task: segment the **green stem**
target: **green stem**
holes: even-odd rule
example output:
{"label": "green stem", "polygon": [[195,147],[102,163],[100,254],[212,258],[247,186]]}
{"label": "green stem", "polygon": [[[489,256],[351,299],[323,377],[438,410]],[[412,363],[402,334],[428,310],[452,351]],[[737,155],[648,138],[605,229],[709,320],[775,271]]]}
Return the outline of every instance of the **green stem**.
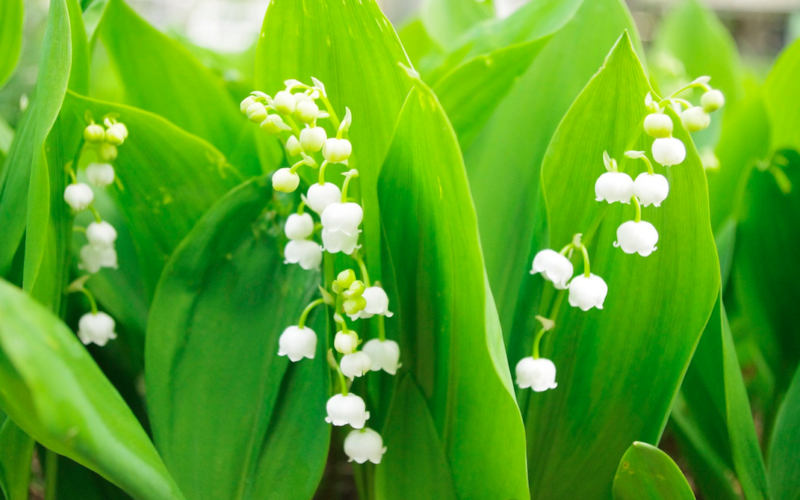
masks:
{"label": "green stem", "polygon": [[559,253],[563,256],[564,255],[571,249],[572,249],[573,245],[571,242],[570,244],[568,244],[561,249]]}
{"label": "green stem", "polygon": [[358,176],[357,171],[350,175],[346,175],[342,190],[342,203],[346,203],[347,201],[347,194],[348,188],[352,178],[356,177]]}
{"label": "green stem", "polygon": [[336,369],[341,387],[341,389],[342,395],[347,396],[348,394],[347,382],[342,372],[339,364],[337,363]]}
{"label": "green stem", "polygon": [[50,449],[46,449],[45,454],[45,500],[55,500],[57,497],[58,455]]}
{"label": "green stem", "polygon": [[72,185],[73,184],[77,184],[78,182],[77,176],[76,176],[75,172],[72,167],[72,163],[70,162],[65,165],[65,170],[69,177],[70,177]]}
{"label": "green stem", "polygon": [[[565,295],[565,290],[559,290],[555,300],[551,306],[547,317],[555,320],[558,316],[559,311]],[[536,335],[533,346],[533,352],[532,354],[534,359],[538,359],[539,357],[540,342],[546,332],[543,326]]]}
{"label": "green stem", "polygon": [[581,250],[583,255],[584,265],[584,276],[588,278],[591,274],[590,261],[587,248],[586,248],[585,244],[581,244]]}
{"label": "green stem", "polygon": [[327,111],[330,116],[330,119],[333,126],[337,131],[337,134],[340,126],[340,121],[328,98],[320,91],[320,98],[325,106]]}
{"label": "green stem", "polygon": [[296,172],[299,168],[305,164],[305,160],[300,160],[290,168],[290,172],[292,173],[296,173]]}
{"label": "green stem", "polygon": [[319,182],[317,182],[321,185],[325,184],[324,176],[325,172],[325,170],[328,164],[328,160],[324,160],[321,165],[320,167],[319,174]]}
{"label": "green stem", "polygon": [[96,315],[98,313],[98,309],[96,301],[93,295],[87,288],[83,287],[82,287],[80,291],[86,296],[90,303],[92,314]]}
{"label": "green stem", "polygon": [[302,199],[298,207],[297,212],[299,215],[303,215],[305,206],[306,206],[305,201],[302,201]]}
{"label": "green stem", "polygon": [[93,204],[88,206],[88,208],[93,214],[97,223],[98,223],[102,222],[102,218],[100,214]]}
{"label": "green stem", "polygon": [[647,156],[641,156],[640,159],[644,161],[647,167],[647,168],[649,175],[654,175],[654,170],[652,164]]}
{"label": "green stem", "polygon": [[379,340],[382,342],[386,340],[385,325],[385,317],[382,315],[378,315],[378,332]]}
{"label": "green stem", "polygon": [[85,234],[87,229],[82,226],[76,226],[78,225],[74,226],[73,227],[73,231],[78,232]]}
{"label": "green stem", "polygon": [[371,286],[368,271],[362,256],[360,255],[358,251],[354,251],[352,255],[353,259],[357,262],[362,276],[362,280],[364,284],[367,288]]}
{"label": "green stem", "polygon": [[639,201],[637,197],[633,195],[632,199],[635,205],[636,211],[635,222],[638,222],[637,223],[641,221],[641,206]]}
{"label": "green stem", "polygon": [[706,91],[711,90],[711,87],[706,84],[696,82],[692,82],[679,89],[674,92],[669,96],[659,101],[659,105],[663,104],[664,102],[676,99],[676,96],[689,89],[697,87],[703,88]]}
{"label": "green stem", "polygon": [[540,342],[545,332],[544,328],[541,328],[537,333],[534,339],[533,346],[533,350],[532,355],[534,359],[540,358],[539,351]]}
{"label": "green stem", "polygon": [[289,125],[291,127],[294,134],[297,138],[299,141],[299,138],[301,131],[297,124],[296,123],[290,115],[286,115],[285,118]]}
{"label": "green stem", "polygon": [[308,316],[312,309],[320,304],[324,303],[324,298],[320,298],[313,301],[309,304],[307,306],[302,313],[298,322],[298,328],[303,329]]}

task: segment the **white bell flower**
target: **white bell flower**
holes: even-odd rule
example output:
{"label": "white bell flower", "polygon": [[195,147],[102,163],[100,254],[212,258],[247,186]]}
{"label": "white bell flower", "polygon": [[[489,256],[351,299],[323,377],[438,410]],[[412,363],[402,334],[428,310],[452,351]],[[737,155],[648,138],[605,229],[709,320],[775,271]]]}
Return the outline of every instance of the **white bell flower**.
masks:
{"label": "white bell flower", "polygon": [[287,220],[284,229],[285,235],[291,240],[303,240],[309,238],[312,234],[314,230],[314,222],[310,214],[306,213],[300,214],[290,214]]}
{"label": "white bell flower", "polygon": [[400,353],[399,345],[395,341],[389,340],[371,339],[363,346],[362,351],[368,354],[372,362],[371,371],[378,371],[383,370],[391,375],[395,375],[400,365],[399,361]]}
{"label": "white bell flower", "polygon": [[105,221],[93,222],[88,225],[86,229],[86,236],[89,242],[89,244],[98,249],[112,247],[117,238],[117,232],[112,225]]}
{"label": "white bell flower", "polygon": [[644,129],[647,134],[655,138],[663,138],[670,137],[673,131],[673,124],[669,115],[662,113],[651,113],[646,116],[644,122]]}
{"label": "white bell flower", "polygon": [[105,139],[105,129],[100,125],[92,123],[84,129],[84,138],[86,142],[93,143],[102,143]]}
{"label": "white bell flower", "polygon": [[337,352],[344,354],[351,354],[355,352],[359,344],[359,340],[355,332],[349,330],[347,333],[340,331],[335,335],[334,342],[334,347]]}
{"label": "white bell flower", "polygon": [[278,170],[273,174],[272,179],[273,188],[278,191],[287,193],[291,193],[295,191],[299,185],[300,181],[300,176],[296,173],[292,172],[290,168],[285,167]]}
{"label": "white bell flower", "polygon": [[323,243],[324,250],[330,253],[336,253],[341,252],[347,255],[351,255],[358,246],[358,240],[359,236],[358,232],[352,234],[348,234],[341,231],[333,231],[323,228],[321,235]]}
{"label": "white bell flower", "polygon": [[362,429],[371,415],[366,410],[366,405],[362,398],[354,394],[343,395],[341,394],[336,394],[329,399],[326,405],[327,415],[325,421],[336,426],[340,426],[349,425],[356,429]]}
{"label": "white bell flower", "polygon": [[701,97],[701,105],[704,110],[708,113],[713,112],[720,108],[724,105],[725,101],[724,95],[720,90],[713,89],[704,93]]}
{"label": "white bell flower", "polygon": [[306,197],[308,206],[317,213],[321,215],[329,205],[340,202],[342,196],[341,191],[337,185],[326,181],[324,184],[315,183],[309,187]]}
{"label": "white bell flower", "polygon": [[703,107],[694,106],[681,113],[681,122],[688,132],[697,132],[706,129],[710,125],[711,121],[710,115],[704,111]]}
{"label": "white bell flower", "polygon": [[532,266],[531,274],[541,273],[544,278],[553,282],[555,288],[562,290],[568,288],[568,282],[572,277],[574,270],[573,266],[567,257],[551,249],[546,249],[538,252],[534,258]]}
{"label": "white bell flower", "polygon": [[112,184],[115,179],[115,172],[113,166],[107,163],[90,163],[86,168],[86,176],[89,183],[95,186],[103,188]]}
{"label": "white bell flower", "polygon": [[86,209],[93,202],[94,196],[92,189],[87,184],[79,183],[67,185],[64,194],[64,200],[74,211],[79,212]]}
{"label": "white bell flower", "polygon": [[558,387],[555,381],[556,375],[556,367],[550,359],[527,357],[519,361],[516,367],[516,382],[521,389],[530,388],[537,392],[542,392]]}
{"label": "white bell flower", "polygon": [[315,332],[306,326],[302,327],[296,326],[288,326],[282,333],[279,339],[279,347],[278,356],[286,356],[293,362],[297,362],[304,358],[314,359],[317,345],[317,337]]}
{"label": "white bell flower", "polygon": [[314,100],[310,98],[296,102],[295,116],[301,121],[305,123],[310,123],[319,117],[320,113],[319,108]]}
{"label": "white bell flower", "polygon": [[109,340],[117,338],[115,331],[115,322],[113,318],[104,312],[87,313],[82,316],[79,321],[77,334],[82,343],[86,345],[93,343],[99,346],[105,346]]}
{"label": "white bell flower", "polygon": [[327,134],[324,128],[316,126],[318,127],[308,127],[302,130],[300,134],[300,143],[304,151],[307,153],[320,151],[323,147],[327,139]]}
{"label": "white bell flower", "polygon": [[322,247],[314,241],[310,240],[290,240],[287,244],[284,250],[285,263],[290,264],[299,264],[304,270],[314,270],[319,269],[322,259]]}
{"label": "white bell flower", "polygon": [[279,135],[283,131],[290,131],[291,129],[283,120],[280,115],[276,114],[270,114],[262,121],[260,125],[261,129],[268,133],[272,135]]}
{"label": "white bell flower", "polygon": [[246,111],[246,115],[251,122],[255,123],[260,123],[264,121],[267,117],[268,113],[266,107],[263,103],[257,101],[252,103],[247,107]]}
{"label": "white bell flower", "polygon": [[363,210],[361,206],[356,203],[349,202],[345,203],[331,203],[323,212],[321,216],[321,221],[324,228],[330,231],[341,231],[348,235],[355,234],[359,231],[358,227],[361,223],[363,219]]}
{"label": "white bell flower", "polygon": [[327,139],[322,149],[322,153],[325,159],[330,163],[340,163],[345,161],[352,155],[352,146],[349,140],[345,139],[329,138],[331,139]]}
{"label": "white bell flower", "polygon": [[646,221],[634,222],[636,221],[627,221],[619,226],[617,230],[617,240],[614,244],[615,247],[621,247],[626,254],[630,254],[637,253],[641,256],[646,257],[656,250],[656,244],[658,241],[658,232],[652,224]]}
{"label": "white bell flower", "polygon": [[670,137],[657,139],[653,142],[652,149],[652,154],[655,161],[664,166],[670,166],[679,164],[683,162],[686,156],[686,150],[684,144],[678,139]]}
{"label": "white bell flower", "polygon": [[303,150],[301,145],[297,137],[292,134],[287,140],[286,145],[286,149],[288,154],[293,157],[301,154]]}
{"label": "white bell flower", "polygon": [[79,268],[86,271],[91,274],[95,274],[103,268],[118,269],[118,258],[116,250],[113,246],[99,248],[89,244],[82,247],[79,253],[80,259]]}
{"label": "white bell flower", "polygon": [[372,361],[369,356],[369,355],[362,351],[357,351],[353,353],[344,355],[340,362],[340,367],[344,376],[349,378],[352,380],[356,377],[360,377],[369,372],[372,366]]}
{"label": "white bell flower", "polygon": [[638,175],[634,183],[634,194],[645,207],[652,205],[659,207],[662,202],[666,199],[669,193],[669,182],[663,175],[657,174],[651,174],[645,172]]}
{"label": "white bell flower", "polygon": [[571,306],[581,308],[584,312],[594,307],[598,309],[603,309],[603,304],[608,292],[608,286],[601,277],[592,274],[588,277],[582,274],[572,279],[569,286],[569,302]]}
{"label": "white bell flower", "polygon": [[249,106],[256,102],[256,97],[252,95],[250,95],[241,101],[240,106],[240,110],[241,112],[246,114],[247,110]]}
{"label": "white bell flower", "polygon": [[275,96],[273,102],[273,107],[280,113],[288,115],[294,113],[296,105],[296,101],[294,96],[290,92],[286,91],[279,91]]}
{"label": "white bell flower", "polygon": [[113,145],[118,146],[123,144],[128,135],[127,127],[123,124],[118,122],[111,124],[105,133],[105,141]]}
{"label": "white bell flower", "polygon": [[379,433],[368,428],[357,430],[353,430],[349,433],[344,442],[344,450],[350,461],[354,461],[360,464],[370,461],[375,464],[380,464],[383,455],[387,450]]}
{"label": "white bell flower", "polygon": [[375,315],[381,315],[387,317],[392,317],[393,313],[388,310],[389,303],[389,299],[384,289],[378,286],[372,286],[365,289],[362,296],[366,301],[366,307],[354,315],[349,315],[351,320],[364,319],[370,318]]}
{"label": "white bell flower", "polygon": [[628,174],[620,172],[605,172],[597,180],[595,184],[596,201],[607,201],[608,203],[619,202],[625,204],[629,204],[633,194],[633,181]]}

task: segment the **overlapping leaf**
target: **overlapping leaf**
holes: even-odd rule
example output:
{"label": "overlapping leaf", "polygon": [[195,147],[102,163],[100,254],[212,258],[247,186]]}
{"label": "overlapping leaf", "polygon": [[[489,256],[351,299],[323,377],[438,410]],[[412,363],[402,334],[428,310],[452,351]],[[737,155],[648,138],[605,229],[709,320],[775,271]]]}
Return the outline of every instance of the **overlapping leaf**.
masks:
{"label": "overlapping leaf", "polygon": [[259,217],[272,197],[272,185],[259,178],[232,191],[206,214],[178,248],[165,269],[152,305],[148,324],[146,370],[150,415],[157,444],[173,474],[189,498],[211,500],[257,498],[307,499],[312,496],[324,468],[330,431],[323,417],[329,388],[324,314],[317,314],[318,321],[309,325],[321,335],[315,359],[292,364],[284,357],[278,357],[278,338],[285,327],[297,323],[298,316],[317,289],[319,274],[283,264],[278,241],[258,226]]}
{"label": "overlapping leaf", "polygon": [[800,464],[797,459],[797,451],[800,446],[800,371],[798,371],[787,393],[777,418],[769,452],[769,482],[772,500],[796,500],[800,494]]}
{"label": "overlapping leaf", "polygon": [[687,481],[674,461],[666,454],[657,448],[646,443],[636,442],[628,448],[621,460],[614,481],[613,490],[614,500],[638,500],[647,498],[653,500],[694,500],[694,495]]}
{"label": "overlapping leaf", "polygon": [[491,0],[478,1],[472,0],[424,0],[421,10],[421,19],[433,39],[440,45],[446,49],[454,49],[460,41],[460,37],[480,22],[491,19],[495,14]]}
{"label": "overlapping leaf", "polygon": [[2,88],[16,67],[19,57],[21,48],[23,27],[23,15],[24,9],[23,0],[6,0],[0,6],[0,54],[4,55],[0,59],[0,88]]}
{"label": "overlapping leaf", "polygon": [[765,84],[764,92],[765,102],[770,118],[772,129],[772,139],[771,143],[773,150],[791,148],[800,153],[800,97],[796,91],[796,85],[797,79],[800,74],[800,39],[788,47],[781,55],[771,71]]}
{"label": "overlapping leaf", "polygon": [[33,440],[23,431],[0,409],[0,498],[7,500],[29,500],[29,483],[33,450]]}

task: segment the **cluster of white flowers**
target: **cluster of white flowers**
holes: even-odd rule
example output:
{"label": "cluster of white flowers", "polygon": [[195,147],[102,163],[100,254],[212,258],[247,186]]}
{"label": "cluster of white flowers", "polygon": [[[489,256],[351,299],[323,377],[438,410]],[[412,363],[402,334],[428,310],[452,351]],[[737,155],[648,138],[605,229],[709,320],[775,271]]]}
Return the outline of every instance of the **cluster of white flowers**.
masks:
{"label": "cluster of white flowers", "polygon": [[[101,126],[89,118],[89,125],[83,130],[83,141],[79,148],[78,160],[85,149],[93,152],[97,162],[89,163],[84,170],[88,184],[78,181],[76,170],[79,166],[77,161],[66,168],[72,182],[65,188],[64,199],[75,213],[90,209],[96,219],[84,229],[87,241],[79,251],[80,260],[78,267],[91,275],[97,273],[103,268],[118,269],[118,260],[115,245],[118,233],[111,224],[103,220],[93,204],[94,194],[91,186],[106,188],[115,182],[115,171],[111,164],[118,156],[118,147],[124,143],[128,136],[127,126],[111,117],[106,117]],[[84,344],[94,343],[103,347],[110,339],[116,338],[114,319],[105,313],[97,311],[96,303],[90,293],[84,286],[86,279],[79,279],[80,286],[71,291],[80,291],[86,294],[92,305],[92,312],[85,314],[80,318],[78,336]]]}
{"label": "cluster of white flowers", "polygon": [[[348,269],[340,272],[332,283],[322,289],[323,297],[310,303],[303,312],[297,325],[287,327],[280,336],[278,354],[295,362],[316,357],[318,334],[305,325],[307,316],[314,307],[323,304],[333,307],[337,332],[333,340],[334,349],[328,352],[328,361],[338,374],[341,392],[328,400],[326,421],[336,426],[350,425],[353,429],[345,439],[344,448],[349,458],[359,463],[368,461],[379,464],[386,449],[380,434],[365,426],[369,416],[365,401],[357,395],[349,392],[350,383],[372,371],[383,371],[394,376],[399,368],[400,349],[396,342],[385,338],[383,319],[391,316],[388,295],[379,284],[371,285],[364,260],[360,252],[359,240],[364,213],[360,204],[347,197],[349,184],[358,177],[358,171],[350,165],[353,146],[346,137],[352,124],[352,113],[346,107],[344,118],[340,121],[328,98],[324,85],[312,77],[313,85],[306,85],[296,80],[285,81],[285,88],[272,97],[262,92],[254,92],[241,102],[240,110],[268,133],[279,137],[284,144],[288,158],[300,157],[293,166],[278,169],[271,178],[274,190],[292,194],[300,187],[301,179],[298,170],[303,167],[318,169],[318,181],[308,187],[296,212],[287,217],[284,229],[288,242],[284,250],[286,264],[298,264],[305,270],[319,269],[324,253],[350,255],[358,265],[362,276],[359,280],[354,270]],[[346,317],[351,321],[377,317],[379,336],[368,341],[359,349],[362,342],[357,332],[348,327]],[[325,179],[326,167],[331,164],[343,164],[351,168],[345,172],[342,187]],[[330,137],[321,120],[328,120],[335,135]],[[319,223],[315,222],[313,214],[319,217]]]}
{"label": "cluster of white flowers", "polygon": [[[624,222],[617,229],[617,241],[613,243],[627,254],[638,254],[645,258],[657,250],[658,232],[652,224],[641,219],[641,207],[660,207],[668,196],[670,187],[666,177],[654,172],[653,166],[645,151],[625,151],[626,158],[643,160],[648,170],[638,175],[634,181],[628,173],[620,172],[616,161],[605,151],[603,157],[606,172],[600,175],[595,184],[596,201],[601,202],[627,204],[634,203],[636,212],[634,220]],[[643,123],[644,131],[654,139],[651,151],[654,161],[666,167],[681,164],[686,156],[686,147],[679,139],[672,137],[673,123],[664,106],[671,103],[687,131],[694,132],[707,128],[711,122],[709,114],[723,106],[724,98],[721,92],[708,86],[709,77],[701,77],[660,102],[656,102],[649,92],[645,98],[645,105],[649,112]],[[569,304],[586,312],[592,308],[602,309],[609,288],[602,278],[591,273],[588,250],[581,240],[581,234],[576,234],[572,242],[558,252],[549,248],[538,252],[534,258],[531,274],[541,273],[558,290],[569,290]],[[550,359],[539,358],[539,344],[544,334],[555,327],[554,320],[537,316],[542,325],[534,340],[533,355],[520,360],[516,367],[517,384],[522,388],[531,388],[538,393],[555,388],[556,366]],[[674,96],[695,86],[706,90],[701,99],[701,106],[695,106]],[[583,252],[584,274],[573,278],[572,252],[579,249]],[[555,317],[561,301],[557,301],[549,316]]]}

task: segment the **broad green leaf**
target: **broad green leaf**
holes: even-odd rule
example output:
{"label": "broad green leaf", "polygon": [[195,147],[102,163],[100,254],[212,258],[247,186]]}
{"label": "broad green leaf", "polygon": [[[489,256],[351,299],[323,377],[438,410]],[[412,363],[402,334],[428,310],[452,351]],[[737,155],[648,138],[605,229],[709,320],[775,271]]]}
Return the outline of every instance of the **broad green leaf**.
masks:
{"label": "broad green leaf", "polygon": [[405,24],[398,32],[398,35],[402,44],[411,63],[419,70],[423,73],[427,72],[425,67],[432,58],[444,57],[444,49],[435,42],[427,31],[423,22],[419,19],[415,19]]}
{"label": "broad green leaf", "polygon": [[[515,20],[513,41],[533,40],[544,35],[563,24],[497,108],[484,129],[464,153],[467,170],[481,228],[481,239],[489,278],[498,308],[506,341],[523,327],[512,326],[518,301],[535,294],[521,288],[526,271],[530,267],[529,253],[537,219],[533,216],[539,211],[540,166],[550,139],[563,115],[590,77],[597,71],[614,42],[625,29],[634,30],[627,8],[618,0],[595,0],[581,3],[560,1],[547,3],[532,2],[506,21]],[[538,23],[545,5],[561,15],[551,17],[552,25]],[[519,309],[520,322],[534,316],[522,305]],[[565,25],[562,17],[576,10],[573,15]]]}
{"label": "broad green leaf", "polygon": [[549,40],[549,36],[530,42],[525,42],[500,49],[486,56],[480,56],[467,62],[450,72],[434,85],[434,89],[442,104],[457,134],[462,149],[467,149],[474,139],[484,127],[497,107],[511,90],[519,77],[527,70],[533,60]]}
{"label": "broad green leaf", "polygon": [[[741,77],[740,62],[735,42],[731,34],[710,9],[703,5],[703,0],[683,0],[666,15],[654,40],[651,59],[655,77],[665,94],[670,93],[689,82],[701,76],[711,76],[710,85],[722,91],[725,96],[726,106],[713,114],[710,128],[692,135],[699,150],[709,147],[713,148],[720,136],[722,118],[728,109],[734,109],[744,93]],[[702,91],[698,90],[694,92],[694,102],[698,102]],[[670,72],[672,66],[677,66],[680,70],[677,75]]]}
{"label": "broad green leaf", "polygon": [[[210,144],[182,130],[160,117],[135,108],[89,99],[70,93],[65,103],[65,112],[81,118],[88,109],[95,118],[114,112],[129,130],[129,137],[119,149],[119,157],[113,164],[122,187],[106,188],[114,197],[134,240],[138,253],[138,268],[147,287],[148,300],[152,296],[163,267],[173,251],[204,212],[236,183],[237,172],[228,165],[226,158]],[[120,266],[125,273],[126,262],[120,260]]]}
{"label": "broad green leaf", "polygon": [[646,443],[634,442],[625,453],[620,461],[614,481],[613,488],[613,500],[694,500],[694,495],[688,483],[679,468],[669,456],[658,448]]}
{"label": "broad green leaf", "polygon": [[296,323],[300,314],[317,290],[320,274],[284,264],[277,239],[267,234],[262,213],[274,194],[271,185],[261,177],[235,189],[210,209],[176,250],[165,269],[152,305],[147,331],[146,370],[149,410],[157,446],[182,489],[193,499],[307,499],[312,496],[323,471],[327,456],[330,428],[323,420],[330,386],[323,313],[315,314],[318,320],[308,325],[321,335],[315,359],[293,364],[278,355],[278,338],[285,327]]}
{"label": "broad green leaf", "polygon": [[2,163],[5,159],[5,157],[8,153],[14,137],[14,131],[12,127],[0,115],[0,166],[2,166]]}
{"label": "broad green leaf", "polygon": [[254,174],[260,171],[250,129],[251,125],[239,111],[238,104],[230,97],[221,79],[210,72],[186,49],[178,42],[161,33],[136,14],[123,0],[109,0],[99,28],[101,39],[123,84],[126,103],[162,116],[187,131],[208,141],[229,157],[241,146],[247,153],[247,157],[236,163],[243,171]]}
{"label": "broad green leaf", "polygon": [[[47,172],[47,161],[45,157],[45,141],[57,117],[68,85],[72,53],[69,15],[66,0],[57,0],[51,3],[39,66],[40,70],[33,100],[29,108],[23,116],[0,177],[0,225],[3,229],[4,237],[0,249],[0,276],[7,276],[26,229],[26,220],[32,176],[37,175],[43,179],[42,172]],[[37,200],[44,200],[50,193],[39,190],[34,194]]]}
{"label": "broad green leaf", "polygon": [[769,452],[769,482],[771,495],[773,500],[795,500],[800,498],[800,463],[797,458],[798,450],[800,446],[800,370],[798,370],[781,407],[776,422]]}
{"label": "broad green leaf", "polygon": [[[330,100],[341,119],[347,106],[352,110],[353,122],[348,135],[354,147],[350,162],[359,169],[359,197],[365,213],[363,226],[365,251],[369,256],[367,263],[370,275],[376,280],[380,280],[380,226],[378,214],[377,181],[379,171],[390,142],[396,119],[410,86],[404,72],[398,64],[410,65],[394,30],[374,0],[302,0],[273,0],[267,10],[258,47],[255,82],[257,89],[272,95],[283,88],[286,79],[298,79],[310,85],[312,76],[323,82]],[[329,181],[342,182],[331,175]]]}
{"label": "broad green leaf", "polygon": [[34,443],[28,435],[0,410],[0,498],[7,500],[29,500],[29,483]]}
{"label": "broad green leaf", "polygon": [[[450,468],[453,483],[458,498],[529,498],[526,481],[523,426],[515,402],[494,303],[486,282],[476,220],[457,139],[436,97],[419,81],[406,100],[380,177],[379,196],[388,257],[384,271],[392,296],[397,291],[396,314],[386,325],[404,348],[403,363],[420,388]],[[407,428],[406,443],[430,439],[424,426]],[[386,474],[383,485],[389,490],[403,487],[404,478]],[[395,401],[392,414],[401,415],[408,411],[401,404],[414,402],[402,398]],[[431,471],[442,472],[434,455]],[[406,444],[412,449],[431,445],[425,443]],[[412,458],[424,462],[425,456]]]}
{"label": "broad green leaf", "polygon": [[55,452],[73,459],[97,472],[127,491],[138,500],[183,499],[181,494],[145,433],[122,399],[97,366],[75,335],[49,311],[12,285],[2,280],[0,288],[0,402],[4,409],[21,428],[39,442]]}
{"label": "broad green leaf", "polygon": [[[548,211],[550,247],[559,249],[571,241],[575,233],[582,233],[591,257],[591,272],[603,278],[610,288],[603,309],[586,311],[567,306],[564,294],[555,298],[549,285],[540,306],[529,313],[554,318],[557,327],[544,338],[542,355],[553,360],[558,369],[558,388],[540,394],[522,390],[528,400],[526,419],[531,496],[542,499],[597,498],[610,494],[613,475],[620,457],[633,441],[657,443],[666,423],[670,407],[698,339],[711,312],[720,284],[719,267],[710,226],[705,174],[687,133],[676,123],[675,136],[687,145],[687,159],[677,167],[656,169],[670,180],[669,198],[659,207],[642,208],[642,219],[652,223],[660,234],[656,252],[646,258],[626,254],[614,246],[618,225],[635,217],[633,205],[596,203],[594,187],[597,177],[604,172],[603,151],[620,161],[620,169],[634,177],[645,169],[643,161],[626,159],[622,154],[629,149],[649,151],[653,140],[642,131],[642,117],[646,115],[644,97],[651,90],[627,33],[622,36],[601,69],[575,101],[554,135],[542,166],[543,189]],[[513,365],[531,352],[526,349],[510,360]],[[522,332],[531,339],[533,330]]]}
{"label": "broad green leaf", "polygon": [[686,373],[681,390],[685,400],[687,412],[710,445],[728,468],[734,470],[747,500],[769,498],[764,465],[748,398],[726,314],[719,297]]}
{"label": "broad green leaf", "polygon": [[480,22],[494,18],[494,10],[491,0],[423,0],[421,11],[421,20],[433,40],[446,49],[451,50],[457,47],[460,37]]}
{"label": "broad green leaf", "polygon": [[0,6],[0,54],[2,54],[2,58],[0,58],[0,87],[1,89],[13,72],[17,64],[20,55],[23,32],[23,15],[24,9],[23,0],[4,0]]}
{"label": "broad green leaf", "polygon": [[65,457],[58,457],[57,470],[57,489],[55,498],[59,500],[126,500],[131,499],[124,492],[92,471]]}
{"label": "broad green leaf", "polygon": [[774,151],[788,147],[800,152],[800,96],[796,90],[796,84],[800,74],[800,40],[797,40],[784,50],[772,69],[765,84],[764,91],[765,102],[770,119],[772,134],[771,146]]}

